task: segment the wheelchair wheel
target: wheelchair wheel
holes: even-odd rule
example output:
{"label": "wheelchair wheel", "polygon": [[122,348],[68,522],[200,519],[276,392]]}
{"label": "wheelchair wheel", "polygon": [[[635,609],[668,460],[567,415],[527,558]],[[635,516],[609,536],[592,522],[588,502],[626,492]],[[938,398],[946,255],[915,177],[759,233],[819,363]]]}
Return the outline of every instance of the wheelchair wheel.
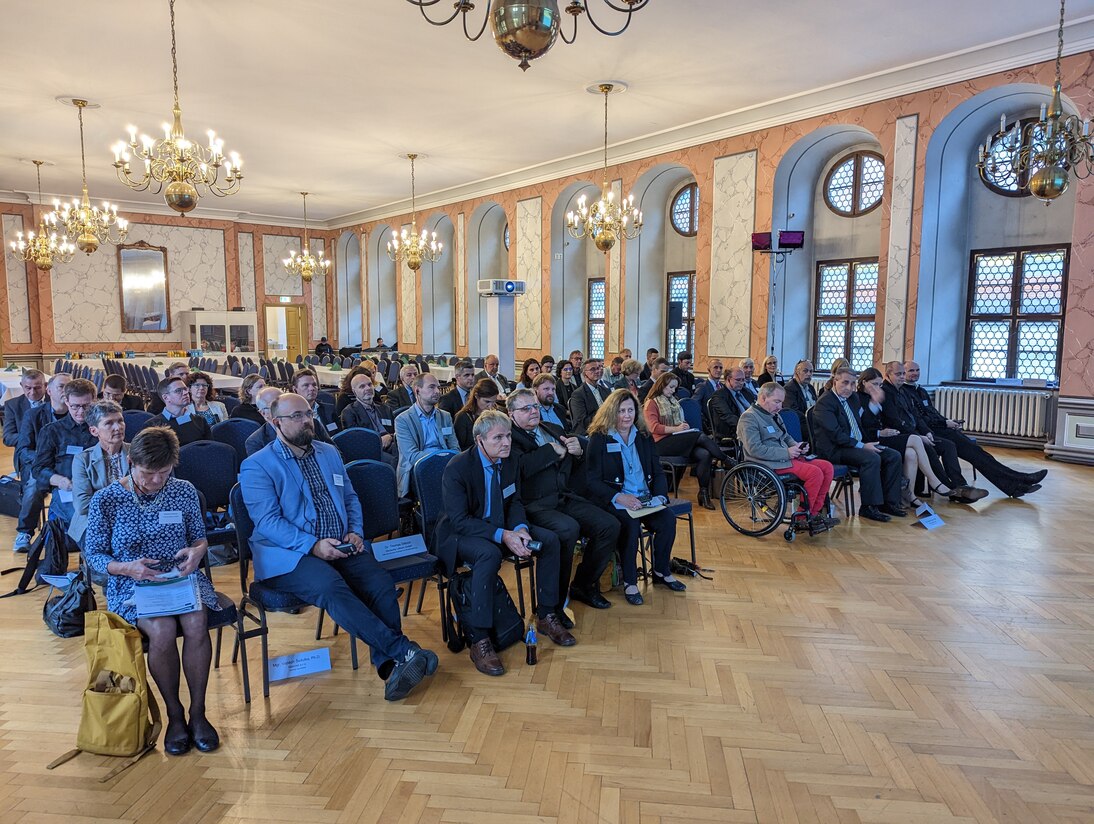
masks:
{"label": "wheelchair wheel", "polygon": [[783,484],[772,470],[760,464],[746,462],[738,464],[727,472],[721,491],[721,506],[724,516],[731,526],[740,533],[754,537],[761,537],[775,530],[782,521],[787,501]]}
{"label": "wheelchair wheel", "polygon": [[786,541],[791,543],[795,540],[796,532],[793,528],[789,528],[784,532],[783,536]]}

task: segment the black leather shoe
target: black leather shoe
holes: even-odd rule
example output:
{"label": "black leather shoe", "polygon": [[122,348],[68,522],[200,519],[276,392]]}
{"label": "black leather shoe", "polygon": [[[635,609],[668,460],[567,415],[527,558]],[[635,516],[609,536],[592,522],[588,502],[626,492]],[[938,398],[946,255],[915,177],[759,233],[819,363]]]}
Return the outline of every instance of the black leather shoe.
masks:
{"label": "black leather shoe", "polygon": [[1032,473],[1026,473],[1022,474],[1022,480],[1031,485],[1040,483],[1048,474],[1048,469],[1043,469]]}
{"label": "black leather shoe", "polygon": [[1042,488],[1040,484],[1033,484],[1021,487],[1009,493],[1009,497],[1020,498],[1027,494],[1037,491]]}
{"label": "black leather shoe", "polygon": [[711,500],[709,492],[705,489],[700,489],[698,495],[698,502],[700,506],[708,510],[714,510],[715,508]]}
{"label": "black leather shoe", "polygon": [[628,593],[624,589],[624,596],[626,601],[630,604],[636,606],[643,605],[644,601],[643,597],[639,591],[632,594]]}
{"label": "black leather shoe", "polygon": [[554,614],[558,621],[565,629],[570,630],[574,628],[574,622],[565,614],[564,610],[560,609]]}
{"label": "black leather shoe", "polygon": [[193,743],[191,737],[188,727],[180,722],[181,728],[181,734],[177,725],[168,724],[168,729],[166,733],[163,744],[165,753],[174,756],[180,756],[189,752]]}
{"label": "black leather shoe", "polygon": [[687,588],[685,584],[678,580],[674,580],[670,581],[655,573],[652,577],[653,586],[663,586],[669,588],[671,591],[678,592],[686,591]]}
{"label": "black leather shoe", "polygon": [[204,728],[200,733],[196,732],[192,727],[189,730],[189,736],[192,741],[194,746],[200,751],[205,753],[214,751],[219,748],[220,744],[219,736],[216,730],[206,721]]}
{"label": "black leather shoe", "polygon": [[571,585],[569,592],[571,599],[581,602],[595,609],[606,609],[612,606],[611,602],[598,591],[581,587],[575,585]]}
{"label": "black leather shoe", "polygon": [[865,506],[860,508],[859,513],[860,518],[865,518],[873,521],[885,523],[891,521],[890,517],[882,512],[875,506]]}
{"label": "black leather shoe", "polygon": [[883,513],[895,517],[906,517],[907,511],[901,507],[890,504],[885,504],[878,508]]}
{"label": "black leather shoe", "polygon": [[954,488],[950,497],[951,500],[959,503],[971,503],[982,499],[988,495],[988,491],[984,489],[966,485]]}

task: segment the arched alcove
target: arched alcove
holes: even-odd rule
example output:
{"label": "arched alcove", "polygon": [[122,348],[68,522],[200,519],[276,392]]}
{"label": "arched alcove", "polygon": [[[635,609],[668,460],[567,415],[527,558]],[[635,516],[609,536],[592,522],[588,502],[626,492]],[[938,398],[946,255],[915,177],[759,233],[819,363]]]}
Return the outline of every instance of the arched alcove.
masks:
{"label": "arched alcove", "polygon": [[600,197],[600,187],[589,181],[577,181],[562,189],[552,208],[550,228],[551,248],[550,286],[551,300],[551,318],[548,350],[563,358],[574,349],[586,350],[588,282],[590,278],[604,277],[605,267],[604,255],[588,240],[571,238],[566,229],[566,212],[577,209],[577,201],[583,194],[589,202]]}
{"label": "arched alcove", "polygon": [[342,346],[352,346],[364,341],[362,326],[361,279],[361,265],[360,242],[358,235],[351,231],[346,231],[339,237],[336,252],[336,290],[335,294],[338,321],[337,342]]}
{"label": "arched alcove", "polygon": [[447,215],[438,214],[428,217],[423,226],[430,233],[436,233],[438,241],[443,244],[444,249],[439,259],[434,263],[424,262],[421,271],[422,334],[423,352],[437,354],[454,352],[455,347],[454,324],[454,300],[455,296],[454,279],[455,261],[454,238],[455,232],[453,223]]}
{"label": "arched alcove", "polygon": [[504,244],[504,230],[508,220],[504,209],[494,201],[488,201],[479,205],[473,212],[468,223],[467,234],[468,321],[469,325],[468,347],[471,357],[485,356],[487,345],[486,304],[478,295],[476,285],[477,279],[507,279],[509,275],[508,254]]}
{"label": "arched alcove", "polygon": [[[990,89],[960,104],[942,120],[930,138],[925,161],[922,234],[915,321],[915,359],[921,364],[923,382],[934,383],[961,378],[965,338],[965,319],[971,250],[999,246],[1033,245],[1043,243],[1070,243],[1073,225],[1075,186],[1047,207],[1032,197],[1012,198],[994,194],[983,185],[975,168],[978,146],[997,130],[1001,114],[1012,122],[1015,117],[1036,116],[1042,104],[1050,102],[1051,89],[1033,84],[1014,84]],[[1065,111],[1075,113],[1074,104],[1064,99]]]}
{"label": "arched alcove", "polygon": [[369,343],[374,343],[377,337],[382,337],[390,347],[398,340],[397,315],[398,297],[395,265],[388,257],[386,246],[391,234],[391,227],[387,225],[379,225],[373,229],[369,236],[367,251],[367,262],[368,276],[367,280],[369,316]]}

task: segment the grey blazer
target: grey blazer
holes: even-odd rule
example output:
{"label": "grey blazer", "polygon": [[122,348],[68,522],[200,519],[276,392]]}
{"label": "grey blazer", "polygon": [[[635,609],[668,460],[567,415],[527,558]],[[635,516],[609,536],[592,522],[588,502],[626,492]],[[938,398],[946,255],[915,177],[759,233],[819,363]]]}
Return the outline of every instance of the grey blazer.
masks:
{"label": "grey blazer", "polygon": [[793,446],[796,442],[787,432],[780,416],[773,416],[754,403],[739,418],[737,428],[737,436],[746,460],[762,463],[776,470],[790,468],[792,464],[789,454],[789,447]]}
{"label": "grey blazer", "polygon": [[[397,472],[400,496],[407,496],[409,489],[411,468],[418,457],[425,452],[424,441],[424,432],[417,413],[416,403],[395,418],[395,434],[399,452]],[[444,443],[444,448],[459,451],[460,447],[454,432],[452,417],[441,408],[435,408],[434,412],[441,439]]]}
{"label": "grey blazer", "polygon": [[[109,485],[109,461],[99,443],[73,458],[72,463],[73,497],[73,507],[74,513],[70,522],[68,534],[76,543],[81,543],[86,527],[90,502],[95,493]],[[122,462],[123,470],[128,470],[129,444],[125,443],[122,449],[124,457]]]}

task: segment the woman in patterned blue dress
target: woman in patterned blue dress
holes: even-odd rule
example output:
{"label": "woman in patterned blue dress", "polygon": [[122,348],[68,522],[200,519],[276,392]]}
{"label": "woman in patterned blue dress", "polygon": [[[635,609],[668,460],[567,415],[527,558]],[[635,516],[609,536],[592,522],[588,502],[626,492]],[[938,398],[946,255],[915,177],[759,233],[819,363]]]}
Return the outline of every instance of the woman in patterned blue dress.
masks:
{"label": "woman in patterned blue dress", "polygon": [[[211,647],[207,625],[207,610],[219,608],[212,584],[198,568],[208,548],[198,495],[192,484],[171,476],[180,452],[176,434],[167,427],[150,427],[135,435],[129,451],[130,473],[95,494],[89,508],[84,550],[89,567],[109,576],[106,591],[108,608],[140,629],[148,639],[148,667],[165,702],[167,720],[164,743],[166,753],[180,756],[193,746],[204,752],[217,749],[220,737],[205,715],[206,691],[211,659]],[[138,619],[132,602],[137,582],[155,580],[161,564],[177,568],[183,577],[195,572],[204,609],[181,615]],[[190,694],[189,724],[180,699],[180,662],[177,637],[180,626],[184,640],[181,660]]]}

